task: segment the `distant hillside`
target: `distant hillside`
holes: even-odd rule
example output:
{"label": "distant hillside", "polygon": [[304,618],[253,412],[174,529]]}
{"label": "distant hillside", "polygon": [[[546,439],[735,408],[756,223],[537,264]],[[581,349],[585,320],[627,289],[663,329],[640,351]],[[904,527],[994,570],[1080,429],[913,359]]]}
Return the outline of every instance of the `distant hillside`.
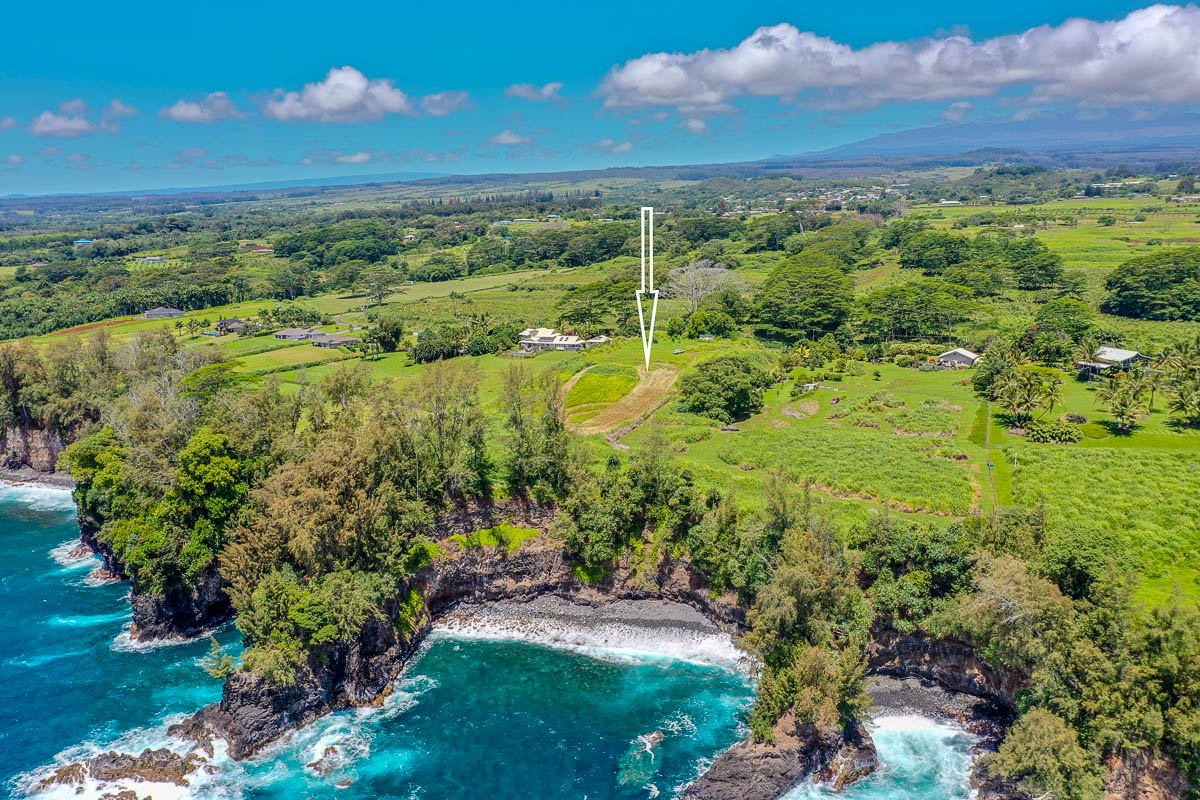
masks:
{"label": "distant hillside", "polygon": [[1111,116],[1092,120],[1050,116],[1021,121],[995,120],[944,124],[884,134],[819,152],[772,157],[764,163],[852,162],[864,159],[884,162],[899,158],[919,156],[937,156],[944,159],[953,154],[993,154],[1006,159],[1015,156],[1071,167],[1099,166],[1120,161],[1136,164],[1149,164],[1179,158],[1190,160],[1200,157],[1200,114],[1175,113],[1148,120],[1136,120]]}

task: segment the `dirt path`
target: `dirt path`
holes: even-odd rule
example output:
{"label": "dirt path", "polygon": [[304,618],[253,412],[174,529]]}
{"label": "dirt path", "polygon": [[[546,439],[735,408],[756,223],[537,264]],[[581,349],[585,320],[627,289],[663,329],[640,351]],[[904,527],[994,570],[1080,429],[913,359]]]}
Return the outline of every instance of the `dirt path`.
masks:
{"label": "dirt path", "polygon": [[640,422],[669,398],[673,390],[675,380],[680,370],[678,366],[660,363],[656,363],[648,373],[644,368],[638,367],[639,382],[630,392],[616,402],[600,411],[597,415],[580,423],[568,426],[574,431],[583,434],[606,433],[622,426]]}

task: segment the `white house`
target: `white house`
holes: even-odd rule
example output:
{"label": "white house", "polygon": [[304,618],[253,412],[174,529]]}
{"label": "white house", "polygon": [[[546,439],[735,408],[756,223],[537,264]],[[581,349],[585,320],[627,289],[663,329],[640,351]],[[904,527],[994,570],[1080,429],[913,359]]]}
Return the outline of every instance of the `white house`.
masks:
{"label": "white house", "polygon": [[952,365],[958,367],[971,367],[978,361],[979,355],[963,348],[956,348],[941,354],[937,357],[937,362],[940,364]]}
{"label": "white house", "polygon": [[1144,357],[1137,351],[1104,346],[1097,349],[1097,355],[1100,360],[1122,369],[1127,369],[1134,365],[1137,361]]}
{"label": "white house", "polygon": [[314,346],[325,348],[334,349],[345,346],[346,347],[353,346],[361,340],[357,337],[335,334],[323,334],[318,336],[314,336],[311,340]]}
{"label": "white house", "polygon": [[326,335],[323,331],[313,328],[300,329],[294,328],[285,328],[274,333],[274,338],[280,340],[287,340],[296,341],[313,339],[317,337]]}
{"label": "white house", "polygon": [[157,307],[147,311],[142,315],[146,318],[151,319],[171,318],[184,317],[185,311],[168,307]]}
{"label": "white house", "polygon": [[521,332],[520,337],[521,349],[528,351],[547,350],[583,350],[587,344],[578,336],[559,333],[551,328],[530,328]]}
{"label": "white house", "polygon": [[1097,348],[1096,354],[1097,361],[1082,361],[1076,362],[1076,366],[1081,368],[1085,372],[1092,375],[1098,375],[1110,369],[1127,370],[1136,365],[1137,362],[1145,357],[1137,351],[1104,346]]}

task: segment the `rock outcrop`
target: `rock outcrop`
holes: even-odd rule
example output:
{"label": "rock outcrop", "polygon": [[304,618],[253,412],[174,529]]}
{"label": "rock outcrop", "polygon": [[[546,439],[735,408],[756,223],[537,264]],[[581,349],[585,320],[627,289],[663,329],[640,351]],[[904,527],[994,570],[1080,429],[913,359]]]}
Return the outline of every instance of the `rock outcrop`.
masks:
{"label": "rock outcrop", "polygon": [[[224,623],[232,616],[232,609],[225,591],[227,584],[216,570],[210,570],[200,580],[196,586],[178,589],[166,595],[159,595],[142,592],[136,585],[131,586],[130,597],[132,612],[130,636],[138,641],[191,636]],[[96,577],[119,579],[127,579],[125,565],[116,555],[111,545],[99,535],[101,522],[81,509],[78,515],[81,542],[101,558],[103,565]]]}
{"label": "rock outcrop", "polygon": [[54,473],[59,456],[67,444],[60,432],[50,425],[36,421],[26,421],[19,424],[5,427],[0,432],[0,450],[3,454],[3,466],[9,469],[29,468],[39,473]]}
{"label": "rock outcrop", "polygon": [[816,779],[830,784],[835,792],[839,792],[852,783],[872,773],[878,767],[878,755],[875,743],[862,725],[855,725],[844,730],[842,747],[829,763],[816,773]]}
{"label": "rock outcrop", "polygon": [[1018,673],[999,670],[987,664],[969,643],[948,639],[935,639],[920,633],[905,634],[883,627],[874,630],[868,652],[870,666],[875,673],[900,677],[920,677],[935,681],[950,690],[988,699],[1009,710],[1015,709],[1014,698],[1016,692],[1026,684],[1028,676]]}
{"label": "rock outcrop", "polygon": [[1187,800],[1191,789],[1189,781],[1168,756],[1145,753],[1134,753],[1123,757],[1114,755],[1106,759],[1105,800]]}
{"label": "rock outcrop", "polygon": [[189,786],[188,774],[196,770],[201,764],[201,758],[193,753],[184,756],[165,748],[153,750],[148,748],[138,755],[110,751],[83,761],[62,766],[38,785],[38,791],[46,791],[58,786],[79,785],[77,792],[82,792],[82,784],[89,779],[101,783],[138,782],[169,783],[181,786]]}
{"label": "rock outcrop", "polygon": [[232,608],[225,590],[228,584],[217,571],[211,570],[203,576],[197,586],[178,589],[164,596],[131,591],[130,598],[133,613],[130,634],[135,640],[142,641],[166,638],[191,636],[226,622],[232,615]]}
{"label": "rock outcrop", "polygon": [[759,743],[750,739],[737,743],[722,754],[704,774],[687,787],[683,796],[687,800],[775,800],[807,777],[823,769],[834,760],[844,745],[842,731],[836,727],[823,727],[808,723],[798,723],[793,713],[789,711],[774,725],[775,741]]}

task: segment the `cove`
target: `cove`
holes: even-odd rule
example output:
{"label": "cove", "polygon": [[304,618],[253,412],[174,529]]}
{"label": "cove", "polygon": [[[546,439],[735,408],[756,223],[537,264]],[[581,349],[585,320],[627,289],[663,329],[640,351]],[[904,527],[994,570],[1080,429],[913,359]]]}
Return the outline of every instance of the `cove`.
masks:
{"label": "cove", "polygon": [[[216,774],[193,774],[189,788],[155,785],[154,796],[407,798],[670,797],[726,747],[746,734],[740,722],[753,696],[753,685],[742,671],[638,648],[611,648],[597,642],[569,649],[455,631],[434,631],[381,708],[340,711],[288,735],[252,759],[237,763],[216,753]],[[99,584],[88,576],[98,560],[70,555],[78,532],[69,494],[47,490],[1,488],[0,497],[0,778],[9,796],[29,796],[47,769],[110,749],[137,752],[146,747],[186,747],[165,734],[167,725],[220,698],[221,684],[200,669],[206,640],[154,646],[131,645],[124,634],[129,618],[126,584]],[[218,640],[236,646],[239,634],[232,627],[217,633]],[[70,786],[45,795],[78,797]],[[98,796],[102,790],[90,784],[83,796]],[[142,795],[149,793],[147,784],[131,784]]]}

